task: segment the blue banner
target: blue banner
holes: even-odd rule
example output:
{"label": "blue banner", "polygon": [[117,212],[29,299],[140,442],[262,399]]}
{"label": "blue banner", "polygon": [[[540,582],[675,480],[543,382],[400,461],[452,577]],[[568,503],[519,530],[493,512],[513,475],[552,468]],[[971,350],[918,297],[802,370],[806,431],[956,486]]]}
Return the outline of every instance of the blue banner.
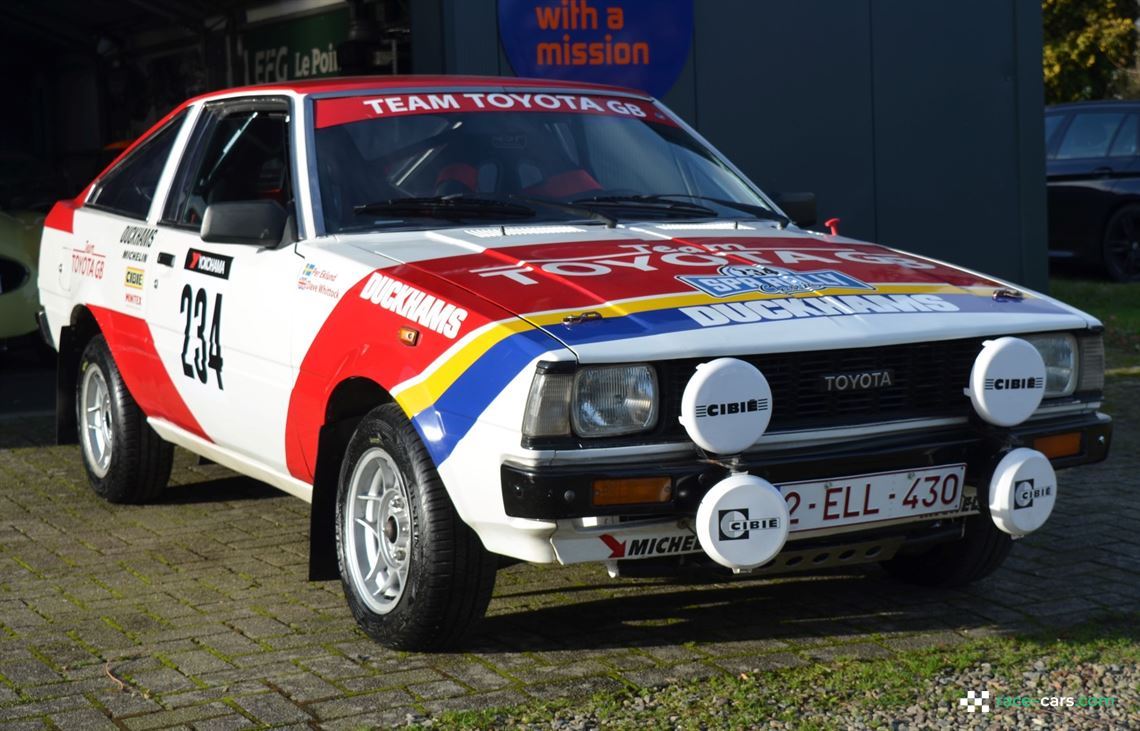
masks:
{"label": "blue banner", "polygon": [[501,41],[514,72],[519,76],[612,84],[643,90],[658,98],[672,87],[684,66],[690,50],[693,30],[693,0],[498,0],[498,16]]}

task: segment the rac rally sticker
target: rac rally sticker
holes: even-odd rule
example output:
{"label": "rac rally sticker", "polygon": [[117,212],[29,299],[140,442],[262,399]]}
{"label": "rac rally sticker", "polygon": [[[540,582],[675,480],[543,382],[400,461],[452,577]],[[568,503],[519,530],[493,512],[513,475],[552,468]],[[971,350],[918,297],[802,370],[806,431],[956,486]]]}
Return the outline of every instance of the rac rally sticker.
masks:
{"label": "rac rally sticker", "polygon": [[396,314],[452,339],[456,337],[463,322],[469,313],[465,310],[385,275],[374,272],[361,291],[360,297]]}
{"label": "rac rally sticker", "polygon": [[831,289],[856,289],[875,290],[872,286],[840,271],[834,270],[822,270],[798,272],[773,267],[742,265],[727,265],[719,267],[717,275],[677,275],[678,280],[698,290],[715,297],[725,297],[754,292],[766,294],[790,294]]}

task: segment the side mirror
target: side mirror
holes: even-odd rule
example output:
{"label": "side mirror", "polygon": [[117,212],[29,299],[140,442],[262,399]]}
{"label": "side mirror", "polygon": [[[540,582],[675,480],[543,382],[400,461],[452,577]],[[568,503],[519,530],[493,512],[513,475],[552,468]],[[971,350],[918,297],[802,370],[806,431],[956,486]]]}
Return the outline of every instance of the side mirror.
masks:
{"label": "side mirror", "polygon": [[814,193],[808,192],[801,192],[797,193],[776,193],[772,196],[775,202],[792,220],[798,227],[805,228],[815,225],[817,220],[816,201]]}
{"label": "side mirror", "polygon": [[270,200],[212,203],[206,208],[200,231],[201,238],[204,242],[242,244],[269,247],[277,246],[282,240],[286,224],[287,215],[284,209],[278,202]]}

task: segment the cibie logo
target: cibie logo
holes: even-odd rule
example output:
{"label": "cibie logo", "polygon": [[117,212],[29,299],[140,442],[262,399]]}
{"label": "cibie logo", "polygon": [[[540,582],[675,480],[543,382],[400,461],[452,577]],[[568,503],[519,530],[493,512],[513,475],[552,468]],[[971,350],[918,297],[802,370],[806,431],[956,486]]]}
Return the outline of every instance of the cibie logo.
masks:
{"label": "cibie logo", "polygon": [[228,280],[232,261],[232,257],[223,255],[213,254],[194,249],[188,249],[184,269]]}
{"label": "cibie logo", "polygon": [[985,690],[978,692],[970,690],[967,695],[959,699],[958,704],[960,708],[965,708],[968,713],[973,713],[977,712],[986,713],[990,713],[990,706],[988,702],[990,698],[989,691]]}
{"label": "cibie logo", "polygon": [[1051,485],[1040,487],[1035,486],[1034,479],[1017,480],[1014,486],[1014,509],[1021,509],[1033,507],[1035,498],[1047,497],[1052,494],[1053,486]]}
{"label": "cibie logo", "polygon": [[697,418],[705,418],[767,411],[769,407],[768,399],[758,398],[721,403],[699,404],[695,406],[694,413]]}
{"label": "cibie logo", "polygon": [[748,508],[718,510],[719,536],[720,540],[743,540],[749,538],[751,531],[756,530],[770,530],[779,528],[779,518],[774,516],[756,519],[750,518]]}
{"label": "cibie logo", "polygon": [[1044,387],[1044,379],[1033,377],[1025,377],[1023,378],[989,378],[985,379],[984,389],[988,391],[991,390],[1019,390],[1038,389]]}
{"label": "cibie logo", "polygon": [[719,267],[717,275],[677,275],[678,280],[713,297],[726,297],[746,293],[757,292],[765,294],[791,294],[839,289],[873,290],[873,287],[843,272],[834,270],[821,270],[806,272],[799,272],[767,266],[737,265],[730,264]]}
{"label": "cibie logo", "polygon": [[128,267],[125,272],[124,282],[126,286],[137,289],[141,289],[144,285],[144,270],[132,267]]}

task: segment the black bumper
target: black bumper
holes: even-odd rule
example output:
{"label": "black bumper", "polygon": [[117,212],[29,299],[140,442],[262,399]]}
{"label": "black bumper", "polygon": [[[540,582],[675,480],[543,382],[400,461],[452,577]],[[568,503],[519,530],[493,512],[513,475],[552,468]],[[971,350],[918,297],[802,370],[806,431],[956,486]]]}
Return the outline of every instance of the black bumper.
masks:
{"label": "black bumper", "polygon": [[41,307],[36,310],[35,317],[40,335],[45,343],[54,350],[56,346],[52,339],[51,331],[44,308]]}
{"label": "black bumper", "polygon": [[[1108,455],[1112,430],[1111,418],[1097,412],[1040,421],[1009,429],[998,429],[977,424],[946,430],[911,433],[843,442],[838,444],[774,451],[745,458],[739,467],[774,484],[958,463],[967,463],[966,482],[977,485],[986,485],[994,467],[1004,453],[1016,447],[1032,447],[1036,438],[1079,431],[1081,445],[1078,454],[1051,460],[1056,469],[1103,461]],[[589,464],[534,468],[505,465],[501,467],[502,493],[507,516],[545,520],[605,515],[644,516],[694,513],[706,492],[730,472],[727,467],[691,457],[670,461],[648,455],[644,463]],[[672,499],[667,502],[641,505],[597,506],[592,505],[592,482],[598,479],[668,476],[672,483]]]}

